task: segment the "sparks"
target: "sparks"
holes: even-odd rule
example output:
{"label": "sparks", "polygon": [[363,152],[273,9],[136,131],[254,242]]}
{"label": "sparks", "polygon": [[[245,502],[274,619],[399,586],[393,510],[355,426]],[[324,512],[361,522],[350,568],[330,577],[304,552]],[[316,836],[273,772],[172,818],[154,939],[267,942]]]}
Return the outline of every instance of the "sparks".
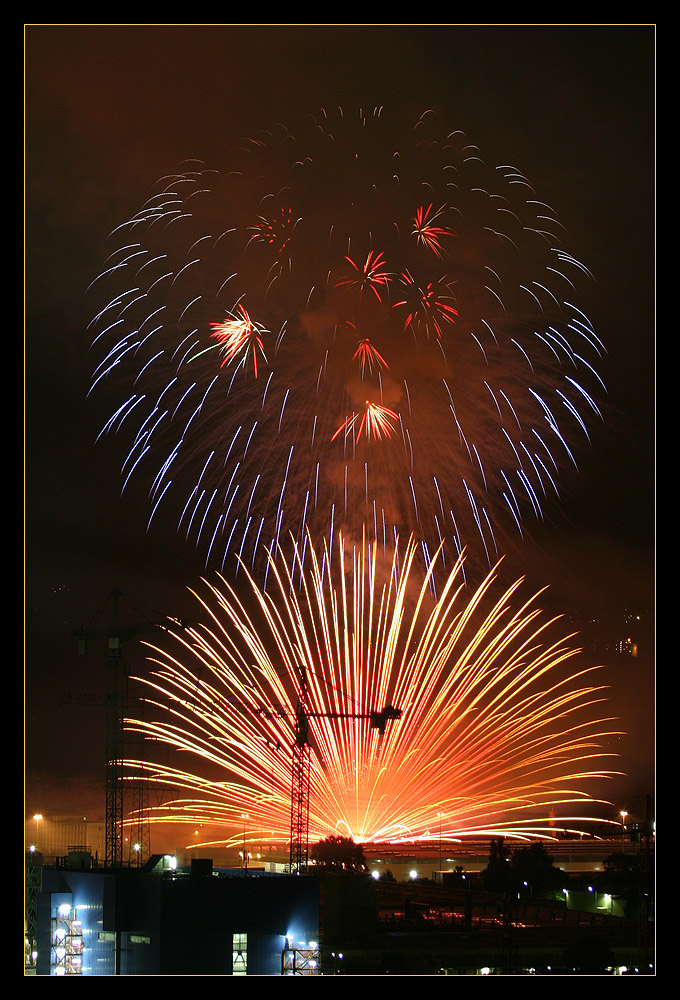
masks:
{"label": "sparks", "polygon": [[371,375],[375,369],[389,369],[387,363],[383,357],[371,343],[367,337],[360,342],[353,356],[353,360],[359,360],[361,375],[363,380],[367,368]]}
{"label": "sparks", "polygon": [[222,368],[236,358],[240,356],[238,367],[245,367],[249,354],[252,353],[254,373],[256,379],[258,375],[257,355],[259,351],[266,363],[267,360],[262,343],[262,334],[268,332],[253,322],[246,309],[239,302],[237,309],[239,316],[229,318],[217,323],[211,323],[211,336],[217,340],[220,351],[223,355]]}
{"label": "sparks", "polygon": [[394,303],[395,310],[406,306],[407,311],[403,326],[406,331],[409,327],[426,331],[429,335],[433,330],[439,340],[443,336],[445,324],[454,325],[459,314],[454,304],[445,277],[438,282],[428,282],[420,287],[408,271],[401,274],[401,283],[407,298]]}
{"label": "sparks", "polygon": [[333,442],[344,431],[345,438],[356,428],[356,441],[360,440],[363,433],[368,439],[380,440],[391,437],[395,429],[395,424],[398,420],[398,414],[385,406],[366,400],[363,410],[347,418],[334,433],[331,439]]}
{"label": "sparks", "polygon": [[439,258],[443,257],[442,237],[456,235],[452,231],[442,226],[434,225],[435,220],[441,217],[445,209],[445,205],[433,212],[433,203],[426,208],[421,206],[416,210],[412,235],[416,236],[418,242],[429,249]]}
{"label": "sparks", "polygon": [[[233,566],[236,553],[264,569],[268,545],[291,532],[303,543],[306,529],[326,538],[340,509],[355,537],[369,521],[380,535],[416,530],[427,551],[435,551],[442,537],[467,550],[466,573],[485,574],[501,552],[520,545],[526,527],[549,516],[559,504],[563,479],[579,461],[595,422],[601,420],[604,387],[598,372],[603,349],[580,302],[591,276],[563,246],[555,216],[510,169],[493,170],[462,133],[444,128],[433,113],[422,116],[413,132],[387,113],[356,117],[339,111],[304,120],[294,132],[281,125],[263,137],[228,151],[225,174],[193,161],[159,182],[159,190],[110,236],[110,253],[92,284],[93,397],[108,383],[120,390],[100,434],[118,438],[123,486],[133,478],[147,483],[152,525],[168,514],[215,569]],[[375,449],[353,448],[360,435],[361,443],[403,439],[401,447]],[[551,228],[544,215],[555,220],[555,240],[536,235]],[[341,470],[335,441],[347,435]],[[455,244],[445,229],[456,215]],[[429,191],[423,202],[413,191]]]}
{"label": "sparks", "polygon": [[365,290],[370,289],[374,294],[379,302],[383,301],[382,294],[392,279],[386,268],[384,254],[370,250],[363,265],[358,264],[350,257],[346,255],[345,259],[350,266],[350,276],[336,281],[336,287],[350,287],[358,289],[361,299]]}
{"label": "sparks", "polygon": [[[246,809],[256,840],[288,838],[290,819],[291,751],[295,717],[302,704],[308,720],[311,755],[310,838],[319,840],[333,830],[361,842],[427,838],[435,817],[441,814],[444,838],[492,832],[547,834],[556,814],[583,827],[595,802],[587,786],[613,773],[606,766],[612,720],[599,718],[604,689],[594,679],[595,668],[575,668],[571,636],[554,638],[554,622],[543,618],[534,598],[522,598],[518,581],[494,597],[498,576],[493,570],[471,597],[464,590],[459,559],[436,600],[430,595],[430,575],[415,570],[413,538],[383,578],[374,545],[351,546],[340,538],[333,572],[327,547],[305,572],[296,546],[291,560],[270,558],[274,592],[266,593],[247,573],[251,594],[245,601],[222,576],[196,594],[202,623],[184,632],[170,629],[170,644],[151,648],[152,672],[140,678],[149,712],[126,724],[155,746],[162,743],[191,761],[189,767],[129,760],[130,779],[146,778],[177,790],[171,801],[154,811],[153,820],[237,826],[240,813]],[[383,732],[371,725],[370,715],[389,704],[397,707]]]}

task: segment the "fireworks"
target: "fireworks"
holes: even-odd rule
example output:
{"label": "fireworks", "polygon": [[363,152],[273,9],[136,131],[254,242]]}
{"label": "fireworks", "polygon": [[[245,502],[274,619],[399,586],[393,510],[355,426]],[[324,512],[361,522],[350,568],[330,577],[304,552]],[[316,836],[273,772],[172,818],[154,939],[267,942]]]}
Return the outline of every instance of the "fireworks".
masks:
{"label": "fireworks", "polygon": [[[543,618],[534,601],[519,597],[519,581],[494,598],[495,572],[470,596],[456,566],[435,601],[426,575],[413,568],[416,545],[412,540],[384,577],[375,543],[352,546],[339,540],[334,564],[326,549],[319,559],[311,543],[305,571],[298,546],[291,564],[272,559],[270,576],[277,584],[266,592],[250,577],[250,596],[243,599],[223,577],[198,596],[203,624],[173,633],[172,644],[152,652],[153,672],[141,681],[153,716],[127,723],[147,739],[180,752],[189,765],[127,762],[132,777],[146,776],[174,792],[173,799],[154,811],[155,821],[200,822],[240,831],[242,813],[248,813],[248,836],[257,841],[288,839],[290,826],[291,757],[296,711],[302,701],[308,717],[311,758],[310,838],[319,839],[334,831],[362,842],[434,837],[440,819],[445,838],[478,833],[549,833],[551,813],[559,817],[562,829],[593,801],[586,787],[605,775],[610,720],[598,717],[603,690],[593,679],[593,669],[570,669],[575,652],[568,637],[553,638],[554,623]],[[396,707],[381,734],[366,716]]]}
{"label": "fireworks", "polygon": [[467,565],[491,566],[528,519],[541,519],[557,498],[564,469],[573,466],[598,410],[600,343],[578,301],[590,279],[587,269],[564,248],[562,226],[513,166],[488,167],[463,134],[446,132],[430,112],[405,132],[378,111],[365,117],[322,113],[293,132],[280,125],[234,149],[224,174],[193,161],[162,180],[144,207],[110,235],[111,254],[91,289],[99,304],[91,326],[96,362],[92,390],[114,378],[122,397],[102,429],[126,440],[123,486],[134,476],[149,484],[150,517],[174,517],[179,531],[204,552],[206,565],[232,572],[237,554],[249,568],[290,533],[304,546],[307,531],[330,540],[337,528],[359,540],[365,531],[391,557],[397,533],[414,532],[426,566],[444,539],[454,556],[468,546]]}
{"label": "fireworks", "polygon": [[238,307],[240,318],[229,318],[220,323],[211,324],[212,332],[211,336],[217,340],[224,357],[221,367],[231,362],[240,355],[239,368],[247,363],[249,352],[252,352],[254,376],[258,377],[257,360],[258,348],[266,363],[261,334],[267,332],[258,329],[253,323],[244,307],[239,303]]}
{"label": "fireworks", "polygon": [[[578,301],[592,277],[565,247],[558,218],[513,166],[490,168],[462,133],[443,131],[429,112],[404,134],[381,113],[346,118],[340,111],[311,118],[294,132],[280,125],[235,149],[223,174],[194,161],[164,179],[140,211],[111,234],[111,254],[91,289],[100,304],[91,326],[97,361],[91,390],[112,379],[124,396],[101,430],[127,440],[122,483],[139,476],[149,484],[150,517],[173,515],[180,530],[224,576],[200,598],[206,623],[175,635],[176,650],[155,650],[153,674],[142,680],[155,715],[128,723],[151,741],[188,754],[193,765],[128,762],[132,777],[148,776],[177,794],[155,817],[234,826],[245,812],[253,835],[288,837],[291,817],[291,749],[303,706],[311,749],[310,837],[322,837],[334,830],[362,841],[425,837],[440,813],[445,837],[477,832],[546,832],[552,809],[568,822],[570,808],[591,802],[586,786],[603,771],[608,722],[597,717],[602,694],[587,670],[569,672],[574,651],[528,601],[513,609],[518,583],[491,601],[499,549],[559,498],[560,482],[599,413],[601,345]],[[237,592],[230,573],[238,566],[251,584],[247,600]],[[465,593],[464,565],[485,582]],[[412,539],[402,552],[397,539],[408,532]],[[283,539],[294,547],[284,560]]]}

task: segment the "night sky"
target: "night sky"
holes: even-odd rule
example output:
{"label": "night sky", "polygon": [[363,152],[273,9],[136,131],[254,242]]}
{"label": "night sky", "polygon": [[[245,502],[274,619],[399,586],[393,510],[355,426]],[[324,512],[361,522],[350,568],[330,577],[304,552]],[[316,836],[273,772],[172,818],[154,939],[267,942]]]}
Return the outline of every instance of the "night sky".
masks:
{"label": "night sky", "polygon": [[103,815],[103,645],[79,659],[69,631],[92,624],[114,586],[131,597],[127,621],[193,614],[186,588],[204,572],[202,561],[162,519],[145,535],[148,513],[141,488],[121,498],[119,470],[123,455],[113,440],[93,444],[108,411],[86,398],[92,367],[87,326],[92,314],[85,291],[100,269],[107,234],[140,206],[159,177],[190,156],[220,167],[226,149],[243,135],[322,107],[394,107],[415,118],[430,107],[471,138],[494,163],[516,163],[565,224],[571,249],[597,277],[590,317],[608,352],[602,372],[607,388],[604,424],[593,429],[592,448],[580,457],[580,476],[570,479],[562,507],[526,548],[508,559],[535,589],[551,585],[546,604],[577,619],[599,618],[617,630],[625,609],[643,613],[639,658],[607,661],[613,710],[630,736],[620,741],[621,769],[629,774],[609,791],[621,807],[641,811],[644,794],[653,793],[654,405],[654,126],[655,32],[652,26],[36,26],[26,27],[25,544],[25,797],[27,814],[82,811]]}

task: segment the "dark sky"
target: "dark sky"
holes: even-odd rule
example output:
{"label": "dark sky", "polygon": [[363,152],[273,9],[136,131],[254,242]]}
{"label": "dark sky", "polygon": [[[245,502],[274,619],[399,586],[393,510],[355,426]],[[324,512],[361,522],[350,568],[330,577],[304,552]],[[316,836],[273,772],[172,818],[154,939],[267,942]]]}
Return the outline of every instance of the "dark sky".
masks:
{"label": "dark sky", "polygon": [[[26,809],[96,808],[101,786],[103,708],[63,703],[77,694],[96,702],[103,690],[103,655],[78,659],[69,630],[92,620],[114,586],[157,615],[189,613],[185,587],[202,573],[202,564],[168,528],[146,533],[141,494],[120,499],[119,454],[110,444],[93,447],[103,414],[85,400],[91,372],[86,326],[91,317],[84,291],[98,271],[107,233],[139,207],[158,178],[188,156],[219,165],[225,149],[242,135],[322,105],[353,107],[395,106],[415,116],[434,107],[497,162],[516,163],[559,214],[574,250],[598,280],[591,319],[609,351],[603,374],[608,388],[605,425],[596,432],[556,524],[537,535],[530,563],[519,566],[536,588],[549,584],[553,607],[583,616],[615,616],[631,605],[651,613],[654,587],[654,120],[655,32],[652,26],[27,26],[26,30],[26,331],[25,336],[26,588]],[[652,790],[653,695],[652,628],[648,617],[639,663],[611,668],[614,704],[631,736],[621,747],[632,799]]]}

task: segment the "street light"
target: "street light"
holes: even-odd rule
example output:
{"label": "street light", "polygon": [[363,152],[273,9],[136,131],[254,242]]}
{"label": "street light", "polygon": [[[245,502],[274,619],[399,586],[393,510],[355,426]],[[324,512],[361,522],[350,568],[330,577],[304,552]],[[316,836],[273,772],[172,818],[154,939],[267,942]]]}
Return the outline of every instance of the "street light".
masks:
{"label": "street light", "polygon": [[628,812],[625,810],[621,810],[620,812],[622,824],[622,835],[623,853],[625,853],[625,829],[626,831],[625,823]]}
{"label": "street light", "polygon": [[246,813],[242,813],[241,817],[243,821],[243,846],[242,865],[245,875],[247,872],[247,868],[248,858],[246,850],[246,822],[250,816]]}
{"label": "street light", "polygon": [[439,870],[441,873],[442,867],[442,819],[444,815],[442,812],[438,812],[437,814],[439,822]]}
{"label": "street light", "polygon": [[42,814],[37,813],[32,817],[36,822],[36,849],[39,850],[39,823],[43,818]]}

